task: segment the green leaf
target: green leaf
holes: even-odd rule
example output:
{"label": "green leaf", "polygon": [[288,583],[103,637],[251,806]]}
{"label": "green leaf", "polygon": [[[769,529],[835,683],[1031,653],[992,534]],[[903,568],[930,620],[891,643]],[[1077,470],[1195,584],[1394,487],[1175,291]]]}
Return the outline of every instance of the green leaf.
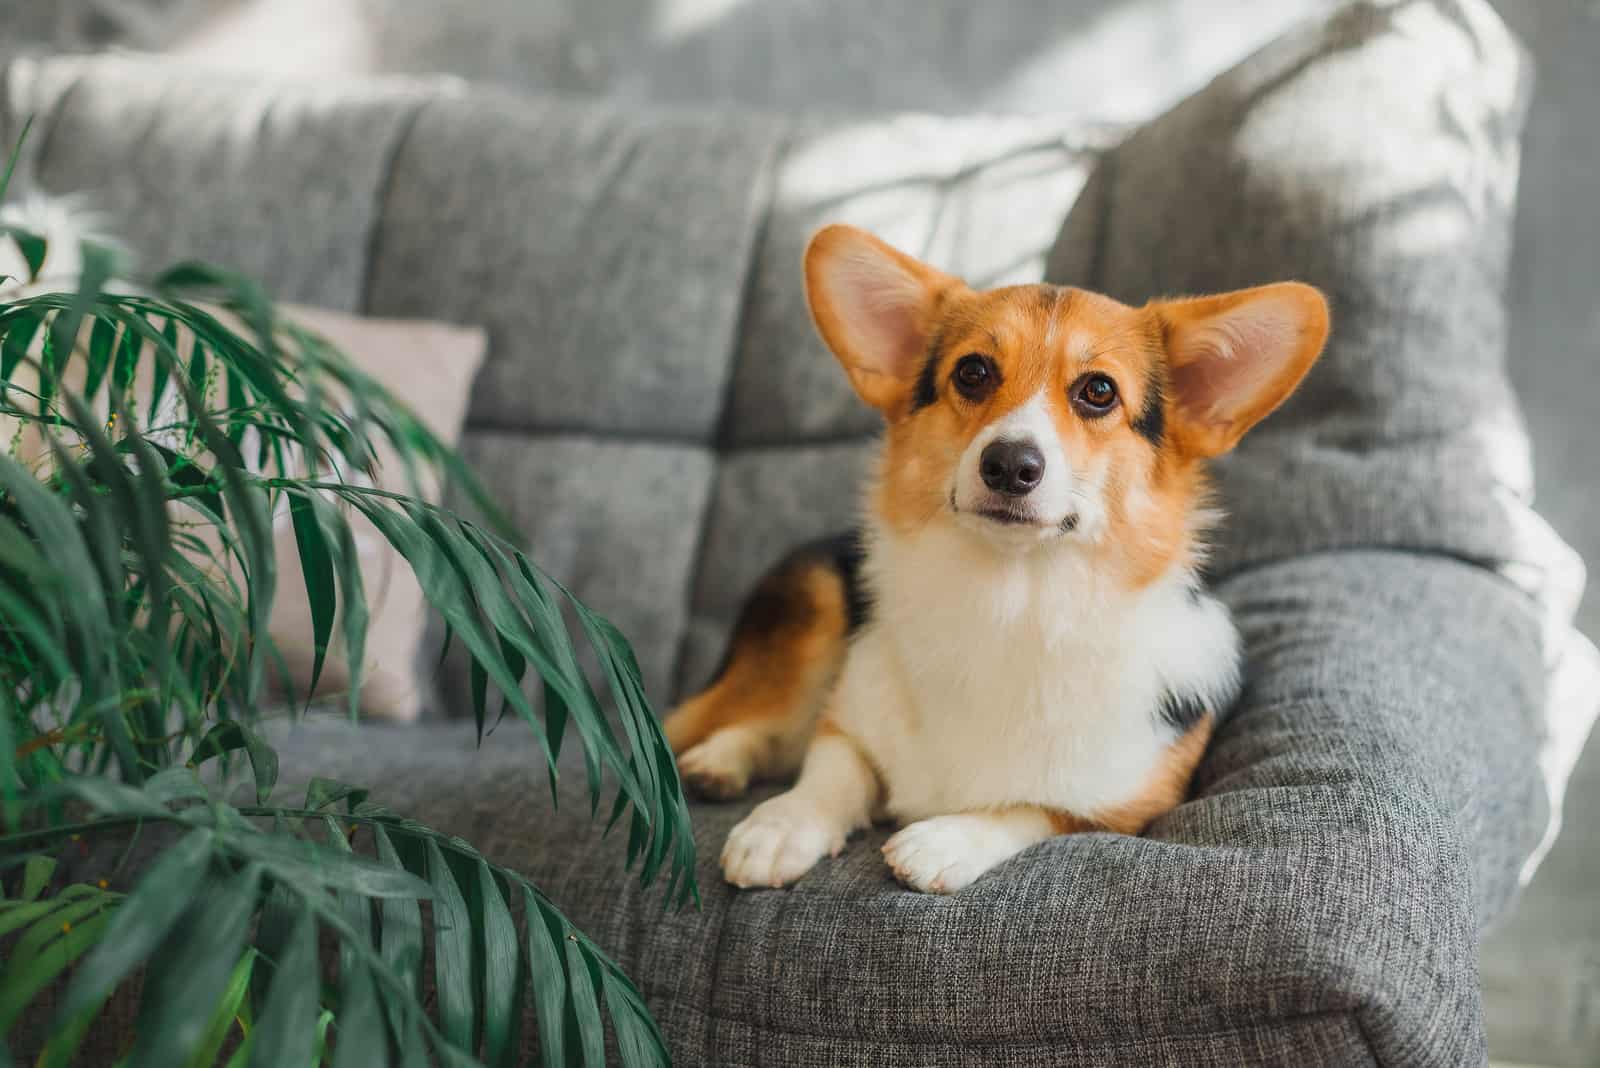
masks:
{"label": "green leaf", "polygon": [[475,661],[483,665],[490,678],[533,729],[545,750],[547,764],[554,767],[542,731],[527,700],[500,653],[497,643],[490,638],[474,605],[471,589],[439,542],[420,531],[417,516],[401,516],[356,494],[351,498],[387,539],[409,562],[429,602],[442,613],[453,630],[468,648]]}
{"label": "green leaf", "polygon": [[466,903],[458,884],[436,842],[430,838],[426,844],[428,878],[434,889],[435,969],[441,1022],[445,1035],[456,1047],[469,1052],[474,1049],[474,1012],[472,961],[473,934]]}
{"label": "green leaf", "polygon": [[0,938],[25,927],[54,912],[78,895],[68,896],[66,892],[55,897],[29,903],[7,902],[4,910],[0,912]]}
{"label": "green leaf", "polygon": [[325,542],[331,548],[334,568],[339,581],[342,628],[344,641],[350,716],[355,719],[359,715],[360,700],[369,616],[361,568],[361,558],[350,524],[331,501],[319,494],[313,494],[310,499]]}
{"label": "green leaf", "polygon": [[[55,682],[64,682],[75,674],[64,654],[64,639],[58,618],[45,618],[21,592],[9,588],[9,584],[0,584],[0,615],[13,629],[13,640],[20,646],[25,644],[28,651],[50,672],[49,679]],[[46,681],[44,689],[52,688],[51,683]],[[0,583],[4,583],[6,577],[0,574]]]}
{"label": "green leaf", "polygon": [[571,995],[568,1004],[575,1013],[577,1027],[585,1065],[603,1066],[605,1062],[603,1024],[596,996],[597,966],[593,960],[584,950],[578,938],[570,932],[563,942],[565,950]]}
{"label": "green leaf", "polygon": [[[47,945],[93,914],[103,910],[118,900],[118,896],[91,890],[87,893],[74,895],[61,903],[60,907],[33,923],[10,948],[7,959],[8,971],[28,972]],[[4,1032],[9,1025],[3,1012],[0,1012],[0,1033]]]}
{"label": "green leaf", "polygon": [[69,1068],[90,1028],[103,1010],[104,1001],[92,1005],[65,1023],[53,1028],[49,1039],[37,1063],[36,1068]]}
{"label": "green leaf", "polygon": [[668,1066],[672,1062],[663,1040],[635,988],[620,973],[610,968],[601,968],[604,997],[623,1064],[634,1066]]}
{"label": "green leaf", "polygon": [[92,325],[88,349],[88,362],[81,396],[86,400],[92,400],[103,381],[109,366],[117,335],[117,324],[113,319],[96,318]]}
{"label": "green leaf", "polygon": [[188,1068],[212,1068],[223,1046],[234,1027],[250,985],[258,954],[255,948],[247,948],[235,966],[196,1052],[188,1063]]}
{"label": "green leaf", "polygon": [[142,781],[145,773],[134,750],[126,721],[114,699],[122,687],[110,653],[118,647],[105,597],[96,580],[98,572],[80,531],[76,518],[61,498],[45,489],[28,470],[9,457],[0,454],[0,491],[34,534],[36,546],[62,577],[58,600],[62,606],[69,633],[82,661],[79,674],[84,690],[81,698],[89,708],[97,710],[108,741],[117,757],[123,777],[134,784]]}
{"label": "green leaf", "polygon": [[314,1049],[310,1063],[314,1067],[324,1064],[327,1042],[327,1034],[335,1015],[330,1010],[322,1009],[319,1014],[316,1022]]}
{"label": "green leaf", "polygon": [[29,275],[27,281],[32,282],[37,280],[47,254],[48,245],[45,239],[37,234],[16,226],[0,227],[0,231],[10,237],[15,244],[29,267]]}
{"label": "green leaf", "polygon": [[276,750],[253,729],[237,720],[228,720],[213,726],[202,739],[191,758],[191,763],[197,766],[221,754],[243,748],[251,764],[258,803],[265,803],[276,783],[279,772],[279,760]]}
{"label": "green leaf", "polygon": [[[256,971],[252,977],[250,999],[252,1006],[263,1005],[274,971],[275,962],[281,959],[289,943],[295,923],[305,910],[304,902],[289,882],[273,882],[266,894],[259,911],[252,943],[259,952],[268,966]],[[273,834],[288,834],[284,821],[275,821]]]}
{"label": "green leaf", "polygon": [[43,891],[57,866],[57,861],[51,856],[37,855],[28,858],[25,864],[21,900],[30,902],[36,900]]}
{"label": "green leaf", "polygon": [[[113,411],[120,418],[129,418],[134,413],[117,411],[131,401],[130,391],[135,379],[142,346],[136,333],[124,327],[121,344],[117,346],[111,372],[111,391],[114,404]],[[153,401],[156,405],[150,416],[150,421],[154,422],[160,410],[159,403]],[[92,392],[85,395],[92,396]]]}
{"label": "green leaf", "polygon": [[[4,337],[0,344],[0,380],[9,383],[16,368],[25,356],[46,320],[47,314],[43,309],[24,308],[7,317],[4,327]],[[0,388],[0,399],[4,399],[7,393]]]}
{"label": "green leaf", "polygon": [[232,836],[227,843],[230,851],[262,865],[273,878],[301,889],[316,886],[331,890],[344,890],[375,898],[427,898],[432,894],[428,883],[404,871],[396,871],[382,864],[316,843],[278,834],[249,834]]}
{"label": "green leaf", "polygon": [[[154,426],[161,415],[167,394],[172,367],[169,361],[158,357],[153,360],[152,381],[146,416],[146,423]],[[144,347],[137,331],[125,327],[118,356],[119,366],[124,362],[134,367]],[[175,344],[175,338],[169,340],[169,344]]]}
{"label": "green leaf", "polygon": [[305,809],[318,810],[342,800],[346,802],[346,811],[353,811],[355,807],[366,801],[370,793],[367,788],[356,786],[327,778],[313,777],[308,784],[305,799]]}
{"label": "green leaf", "polygon": [[562,1068],[567,1062],[564,1025],[567,981],[565,960],[559,945],[562,935],[562,926],[548,917],[531,888],[524,886],[523,891],[530,977],[539,1032],[539,1040],[545,1068]]}
{"label": "green leaf", "polygon": [[111,991],[161,944],[199,893],[212,857],[213,835],[209,830],[194,830],[167,848],[125,899],[105,937],[73,977],[57,1015],[58,1024],[104,1001]]}
{"label": "green leaf", "polygon": [[335,573],[332,553],[311,501],[305,495],[295,494],[290,497],[290,514],[311,614],[313,629],[313,662],[306,697],[308,703],[316,693],[332,633],[336,610]]}
{"label": "green leaf", "polygon": [[4,975],[0,979],[0,1034],[7,1033],[30,1002],[99,939],[112,915],[102,899],[81,901],[39,922],[19,943],[8,960]]}
{"label": "green leaf", "polygon": [[109,815],[138,815],[156,819],[166,819],[172,814],[156,797],[109,779],[87,776],[75,776],[60,784],[62,792],[87,804],[99,812]]}
{"label": "green leaf", "polygon": [[208,802],[210,796],[191,768],[177,767],[158,772],[145,782],[144,792],[160,804],[165,805],[180,800]]}
{"label": "green leaf", "polygon": [[310,1065],[316,1042],[315,1028],[319,1012],[320,985],[316,952],[316,923],[310,912],[302,910],[292,927],[286,946],[274,969],[265,1006],[253,1032],[255,1040],[250,1062],[251,1068],[277,1068],[281,1066]]}
{"label": "green leaf", "polygon": [[[116,257],[111,249],[88,240],[79,241],[80,270],[77,290],[53,319],[47,336],[46,361],[50,362],[52,349],[56,358],[64,363],[74,350],[82,321],[94,308],[103,288],[114,272]],[[40,240],[39,265],[43,264],[44,248]],[[30,258],[30,264],[36,277],[39,269]],[[54,375],[47,374],[41,378],[41,386]],[[79,425],[80,432],[89,428]]]}
{"label": "green leaf", "polygon": [[486,862],[480,857],[477,862],[477,887],[481,920],[482,949],[480,954],[483,991],[482,1003],[483,1057],[486,1064],[493,1066],[509,1063],[517,1054],[512,1042],[520,1009],[518,997],[519,947],[515,925],[495,878]]}
{"label": "green leaf", "polygon": [[[418,989],[418,977],[423,954],[422,930],[420,909],[415,900],[396,897],[382,901],[379,906],[381,959],[400,979],[406,991],[415,997]],[[374,824],[373,828],[379,862],[404,873],[405,869],[382,824]],[[397,1016],[391,1014],[391,1025],[398,1037],[404,1030]]]}
{"label": "green leaf", "polygon": [[469,689],[477,739],[480,746],[484,736],[486,717],[488,674],[485,666],[475,658],[469,663]]}
{"label": "green leaf", "polygon": [[4,200],[20,158],[22,150],[30,131],[34,119],[34,115],[29,115],[25,120],[10,154],[6,167],[0,178],[0,203]]}
{"label": "green leaf", "polygon": [[[339,894],[340,909],[346,920],[363,943],[374,944],[371,903],[366,897],[347,891]],[[329,842],[333,847],[346,853],[354,853],[350,843],[336,818],[332,816],[324,816],[324,822]],[[342,971],[356,966],[356,959],[352,947],[342,944],[340,966]]]}
{"label": "green leaf", "polygon": [[250,921],[259,904],[261,868],[253,863],[235,875],[212,883],[197,899],[180,936],[167,939],[156,952],[146,970],[133,1054],[134,1064],[165,1065],[183,1064],[192,1057],[204,1038],[207,1025],[244,948]]}
{"label": "green leaf", "polygon": [[364,1068],[382,1059],[380,1054],[387,1046],[370,971],[363,965],[341,966],[341,981],[340,1009],[336,1019],[335,1048],[333,1068]]}

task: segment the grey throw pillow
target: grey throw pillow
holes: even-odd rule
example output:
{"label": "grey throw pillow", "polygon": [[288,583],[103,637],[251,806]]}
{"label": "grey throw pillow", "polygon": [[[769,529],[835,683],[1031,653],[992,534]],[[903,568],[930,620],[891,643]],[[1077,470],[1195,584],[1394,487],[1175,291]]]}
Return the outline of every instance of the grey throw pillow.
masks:
{"label": "grey throw pillow", "polygon": [[1124,300],[1216,291],[1295,277],[1323,288],[1333,304],[1334,328],[1327,352],[1297,394],[1218,466],[1219,486],[1229,519],[1214,556],[1217,572],[1332,547],[1383,547],[1438,552],[1496,566],[1532,562],[1542,574],[1555,565],[1548,540],[1529,537],[1531,470],[1520,413],[1505,372],[1506,314],[1504,301],[1529,67],[1487,3],[1358,2],[1264,49],[1112,150],[1073,210],[1049,260],[1049,279],[1105,291]]}

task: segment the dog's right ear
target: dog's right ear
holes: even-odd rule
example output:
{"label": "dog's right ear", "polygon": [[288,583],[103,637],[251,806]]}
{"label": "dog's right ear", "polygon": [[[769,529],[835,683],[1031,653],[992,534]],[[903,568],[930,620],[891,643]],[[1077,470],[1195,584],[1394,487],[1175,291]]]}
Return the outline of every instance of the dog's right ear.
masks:
{"label": "dog's right ear", "polygon": [[820,335],[844,367],[857,394],[892,421],[909,412],[916,380],[922,370],[939,303],[963,283],[897,250],[865,231],[845,225],[830,225],[815,234],[804,255],[805,290],[810,310]]}

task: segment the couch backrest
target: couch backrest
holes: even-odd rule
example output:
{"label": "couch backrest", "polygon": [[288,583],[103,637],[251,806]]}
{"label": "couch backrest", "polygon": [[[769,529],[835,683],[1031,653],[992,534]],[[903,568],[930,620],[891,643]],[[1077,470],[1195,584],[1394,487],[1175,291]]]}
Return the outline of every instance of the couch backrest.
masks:
{"label": "couch backrest", "polygon": [[658,701],[706,680],[745,589],[790,544],[851,522],[862,463],[877,427],[812,332],[797,269],[805,238],[822,221],[853,221],[982,285],[1039,279],[1047,253],[1112,128],[1062,120],[789,121],[728,113],[651,112],[561,98],[515,96],[443,80],[277,83],[123,58],[16,62],[5,76],[0,138],[9,145],[27,115],[36,117],[21,175],[46,193],[80,193],[151,267],[194,257],[246,270],[281,298],[381,316],[431,318],[487,327],[491,349],[473,396],[462,447],[529,540],[532,557],[629,634]]}

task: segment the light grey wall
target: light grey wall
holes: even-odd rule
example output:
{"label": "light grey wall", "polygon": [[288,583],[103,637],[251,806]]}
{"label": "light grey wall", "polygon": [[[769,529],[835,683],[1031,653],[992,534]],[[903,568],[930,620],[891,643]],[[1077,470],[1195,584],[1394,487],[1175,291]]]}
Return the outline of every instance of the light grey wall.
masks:
{"label": "light grey wall", "polygon": [[[1540,511],[1589,562],[1591,579],[1579,623],[1590,637],[1600,641],[1600,335],[1600,18],[1599,5],[1568,0],[1495,0],[1497,8],[1536,56],[1540,73],[1526,134],[1512,280],[1511,363],[1533,438]],[[1481,962],[1491,1049],[1498,1055],[1535,1064],[1592,1068],[1600,1063],[1600,822],[1600,741],[1593,737],[1568,786],[1564,832],[1507,925],[1485,944]]]}

